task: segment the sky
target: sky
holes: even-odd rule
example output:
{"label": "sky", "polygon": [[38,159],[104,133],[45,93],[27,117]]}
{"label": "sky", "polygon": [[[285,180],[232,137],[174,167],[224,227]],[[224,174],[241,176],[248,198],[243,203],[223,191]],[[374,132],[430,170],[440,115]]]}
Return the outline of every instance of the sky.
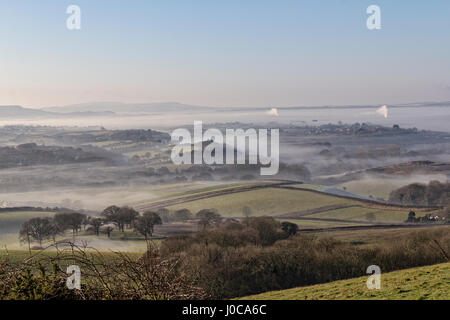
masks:
{"label": "sky", "polygon": [[[148,102],[175,101],[193,105],[243,107],[384,104],[450,100],[450,1],[382,0],[277,1],[253,0],[194,0],[172,1],[58,0],[0,0],[0,105],[19,105],[35,108],[97,101]],[[366,8],[374,3],[381,8],[381,30],[368,30]],[[73,4],[81,8],[81,30],[67,30],[67,7]]]}

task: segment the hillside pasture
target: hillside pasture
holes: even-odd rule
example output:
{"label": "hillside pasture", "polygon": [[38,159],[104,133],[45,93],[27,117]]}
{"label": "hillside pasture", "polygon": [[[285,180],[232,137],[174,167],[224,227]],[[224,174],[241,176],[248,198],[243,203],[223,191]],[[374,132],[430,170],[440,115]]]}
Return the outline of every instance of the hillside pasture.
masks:
{"label": "hillside pasture", "polygon": [[357,201],[350,200],[322,194],[293,190],[277,188],[267,188],[218,196],[175,205],[166,207],[169,209],[176,210],[186,208],[193,212],[197,212],[206,208],[216,208],[223,217],[243,217],[243,207],[247,206],[251,208],[254,216],[278,216],[286,213],[317,208],[323,206],[350,204],[357,203]]}
{"label": "hillside pasture", "polygon": [[356,300],[434,300],[432,299],[446,300],[450,299],[450,263],[445,263],[428,266],[408,269],[382,274],[381,279],[381,289],[368,290],[366,283],[369,275],[358,278],[331,282],[329,283],[277,291],[273,291],[242,298],[252,300]]}

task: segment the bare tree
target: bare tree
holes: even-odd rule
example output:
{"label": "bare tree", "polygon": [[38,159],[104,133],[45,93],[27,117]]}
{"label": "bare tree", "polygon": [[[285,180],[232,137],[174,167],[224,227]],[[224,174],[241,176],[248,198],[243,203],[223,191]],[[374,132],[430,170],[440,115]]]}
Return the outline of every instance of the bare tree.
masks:
{"label": "bare tree", "polygon": [[36,217],[38,218],[33,218],[24,223],[19,233],[19,237],[24,241],[28,241],[29,249],[30,251],[30,245],[32,239],[39,242],[40,247],[42,247],[42,241],[48,239],[51,234],[52,223],[50,218],[42,218]]}
{"label": "bare tree", "polygon": [[101,215],[104,216],[107,221],[115,223],[119,229],[119,230],[123,231],[123,217],[121,217],[120,212],[120,207],[113,205],[104,209]]}
{"label": "bare tree", "polygon": [[121,207],[119,211],[119,217],[122,223],[122,232],[124,232],[124,227],[127,226],[130,228],[132,228],[134,222],[139,216],[139,214],[135,209],[131,207],[125,206],[126,207]]}
{"label": "bare tree", "polygon": [[248,206],[244,206],[243,209],[243,214],[245,218],[249,218],[253,213],[253,210]]}
{"label": "bare tree", "polygon": [[202,228],[204,230],[209,227],[211,227],[215,225],[218,225],[222,220],[222,218],[218,212],[214,209],[204,209],[199,211],[196,215],[196,216],[199,220],[199,224]]}
{"label": "bare tree", "polygon": [[162,219],[157,213],[149,211],[145,211],[143,215],[136,220],[135,226],[135,230],[142,234],[144,236],[146,240],[153,235],[154,227],[156,225],[161,225],[162,223]]}
{"label": "bare tree", "polygon": [[190,210],[185,208],[186,209],[181,209],[174,212],[173,214],[174,220],[179,221],[184,221],[192,219],[192,214]]}
{"label": "bare tree", "polygon": [[29,222],[30,221],[27,221],[23,223],[19,232],[19,238],[21,242],[27,242],[28,244],[28,248],[31,255],[31,242],[32,238],[31,233],[31,226]]}
{"label": "bare tree", "polygon": [[100,228],[103,224],[104,222],[104,219],[97,217],[90,219],[90,225],[92,225],[95,235],[99,236]]}

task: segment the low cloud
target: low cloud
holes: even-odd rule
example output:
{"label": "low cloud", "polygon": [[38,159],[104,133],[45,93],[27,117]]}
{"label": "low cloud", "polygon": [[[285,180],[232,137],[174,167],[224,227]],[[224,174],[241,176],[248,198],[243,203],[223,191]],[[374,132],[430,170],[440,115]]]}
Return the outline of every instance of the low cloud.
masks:
{"label": "low cloud", "polygon": [[266,111],[266,114],[272,116],[277,116],[277,117],[279,116],[277,108],[271,108],[270,110]]}
{"label": "low cloud", "polygon": [[383,118],[387,118],[388,116],[388,109],[386,105],[384,105],[382,106],[376,110],[376,113],[381,115],[385,117]]}

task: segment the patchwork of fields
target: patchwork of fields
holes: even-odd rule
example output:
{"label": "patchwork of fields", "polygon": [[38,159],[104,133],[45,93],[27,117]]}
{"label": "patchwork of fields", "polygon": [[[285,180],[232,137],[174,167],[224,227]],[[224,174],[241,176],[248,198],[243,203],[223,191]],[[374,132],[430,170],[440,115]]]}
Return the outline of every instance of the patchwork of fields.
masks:
{"label": "patchwork of fields", "polygon": [[[173,211],[186,208],[195,213],[203,209],[216,209],[224,217],[242,218],[244,206],[250,208],[252,216],[272,216],[282,221],[287,221],[298,224],[299,228],[307,230],[393,224],[403,224],[408,215],[409,208],[398,208],[382,205],[376,205],[357,199],[346,198],[320,192],[321,187],[309,185],[304,188],[300,185],[288,188],[276,187],[277,181],[255,182],[215,183],[182,183],[141,188],[133,187],[123,191],[121,196],[116,196],[120,189],[99,188],[92,192],[88,189],[82,190],[72,193],[74,199],[84,197],[89,194],[89,202],[97,202],[97,209],[101,210],[106,204],[131,205],[141,211],[163,207]],[[52,217],[55,213],[34,211],[12,212],[0,212],[0,244],[13,249],[24,248],[20,244],[18,238],[18,232],[22,223],[34,217]],[[145,251],[145,242],[137,236],[127,236],[114,232],[111,240],[80,234],[80,240],[86,241],[104,248],[110,245],[112,250],[117,249],[135,251]],[[195,231],[195,227],[192,223],[185,226],[173,226],[169,224],[156,228],[155,232],[158,239],[165,236],[172,231],[179,233]],[[65,192],[53,192],[54,201],[60,200]],[[32,194],[39,199],[46,198],[47,194],[37,192]],[[423,209],[417,209],[419,215]]]}

